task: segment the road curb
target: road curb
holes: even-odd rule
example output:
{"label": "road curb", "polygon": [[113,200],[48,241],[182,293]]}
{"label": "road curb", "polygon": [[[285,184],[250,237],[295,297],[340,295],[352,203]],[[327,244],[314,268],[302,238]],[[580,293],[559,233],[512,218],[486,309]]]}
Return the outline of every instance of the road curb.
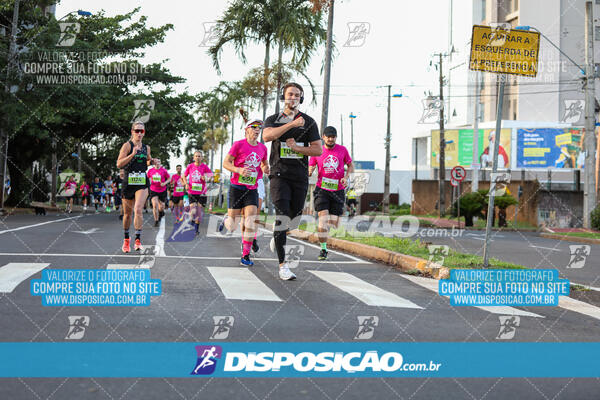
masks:
{"label": "road curb", "polygon": [[583,243],[590,244],[600,244],[600,239],[587,238],[583,237],[579,237],[563,235],[560,235],[548,233],[540,233],[540,236],[546,238],[568,241]]}
{"label": "road curb", "polygon": [[[447,279],[450,275],[450,270],[436,263],[432,263],[424,259],[395,252],[377,247],[336,238],[328,238],[327,245],[331,248],[344,251],[351,254],[368,259],[375,260],[395,267],[407,273],[413,273],[417,270],[424,275],[436,279]],[[289,232],[292,237],[312,243],[319,243],[317,234],[296,229]],[[273,228],[272,224],[263,223],[266,228],[272,230]]]}

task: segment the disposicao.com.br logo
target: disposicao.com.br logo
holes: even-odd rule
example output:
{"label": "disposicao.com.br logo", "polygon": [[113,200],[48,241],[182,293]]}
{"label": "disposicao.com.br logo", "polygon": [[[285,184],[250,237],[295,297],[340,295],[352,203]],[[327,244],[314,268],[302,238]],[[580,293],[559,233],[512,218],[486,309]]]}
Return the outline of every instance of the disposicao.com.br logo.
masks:
{"label": "disposicao.com.br logo", "polygon": [[[370,376],[379,373],[392,373],[401,375],[407,372],[435,373],[440,371],[441,364],[431,360],[419,363],[406,363],[402,354],[394,351],[385,351],[372,349],[359,351],[299,351],[295,352],[285,351],[226,351],[220,346],[203,345],[196,347],[198,359],[192,375],[234,376],[242,377],[247,376],[284,376],[288,377],[309,376],[338,376],[350,374]],[[217,358],[219,363],[217,367]]]}

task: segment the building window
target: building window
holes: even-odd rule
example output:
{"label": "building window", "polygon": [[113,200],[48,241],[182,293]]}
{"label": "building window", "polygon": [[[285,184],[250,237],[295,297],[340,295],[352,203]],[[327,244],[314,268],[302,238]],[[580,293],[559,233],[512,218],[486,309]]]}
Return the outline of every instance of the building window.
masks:
{"label": "building window", "polygon": [[600,40],[600,26],[594,26],[594,37],[596,41]]}

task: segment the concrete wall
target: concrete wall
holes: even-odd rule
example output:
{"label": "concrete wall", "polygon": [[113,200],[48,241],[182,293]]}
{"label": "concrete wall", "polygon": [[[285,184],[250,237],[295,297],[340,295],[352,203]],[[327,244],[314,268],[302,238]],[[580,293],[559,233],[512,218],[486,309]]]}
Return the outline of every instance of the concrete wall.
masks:
{"label": "concrete wall", "polygon": [[[534,225],[538,224],[537,206],[538,202],[539,184],[535,181],[520,181],[516,180],[511,182],[508,186],[510,192],[513,197],[517,197],[519,185],[522,186],[523,191],[518,209],[517,221],[524,222]],[[411,203],[411,212],[413,215],[434,214],[438,213],[436,207],[439,197],[438,181],[430,180],[414,180],[412,184],[413,201]],[[447,206],[447,213],[449,213],[452,205],[452,186],[447,181],[445,187],[446,191],[445,202]],[[507,218],[512,221],[515,213],[515,206],[507,207]],[[466,193],[471,191],[471,186],[470,182],[465,182],[461,187],[461,193]],[[489,189],[489,181],[479,181],[479,189]]]}
{"label": "concrete wall", "polygon": [[566,228],[575,227],[582,227],[583,209],[583,192],[567,191],[555,191],[549,192],[545,190],[541,190],[538,195],[538,224],[541,225],[543,224],[548,227]]}

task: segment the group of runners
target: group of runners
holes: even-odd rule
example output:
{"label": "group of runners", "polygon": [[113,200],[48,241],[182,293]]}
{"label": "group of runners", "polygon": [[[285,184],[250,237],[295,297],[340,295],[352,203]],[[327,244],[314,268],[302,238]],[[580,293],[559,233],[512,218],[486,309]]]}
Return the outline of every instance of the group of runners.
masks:
{"label": "group of runners", "polygon": [[[297,279],[286,259],[285,247],[288,231],[295,228],[303,211],[309,184],[309,177],[316,169],[318,174],[314,195],[314,208],[319,216],[318,233],[321,248],[318,258],[325,261],[328,257],[327,242],[329,229],[337,226],[344,211],[346,191],[350,174],[354,171],[352,160],[346,148],[336,143],[337,133],[334,127],[325,127],[322,139],[313,118],[297,109],[304,99],[303,87],[293,82],[285,85],[280,96],[285,105],[282,112],[270,116],[264,121],[255,117],[243,124],[244,138],[234,142],[223,162],[223,168],[231,172],[227,214],[216,229],[223,234],[234,231],[240,226],[242,236],[240,264],[247,266],[253,265],[250,253],[260,250],[256,239],[258,215],[264,195],[263,174],[269,177],[271,199],[277,215],[270,248],[277,253],[280,280]],[[129,231],[132,218],[135,230],[134,250],[141,250],[142,212],[149,191],[154,210],[155,226],[164,213],[167,184],[172,183],[173,214],[180,222],[184,216],[182,199],[186,191],[189,198],[191,219],[197,234],[206,202],[207,185],[212,181],[212,171],[202,162],[203,154],[199,151],[194,152],[194,161],[181,173],[182,167],[177,165],[177,173],[172,176],[161,166],[160,160],[151,157],[151,147],[142,143],[145,133],[145,125],[139,121],[132,124],[131,139],[122,145],[116,166],[124,171],[122,192],[124,216],[123,220],[124,238],[122,249],[125,253],[131,252]],[[269,159],[267,147],[260,140],[261,130],[263,142],[271,144]]]}
{"label": "group of runners", "polygon": [[75,178],[75,175],[71,175],[64,184],[64,195],[66,203],[66,207],[65,211],[72,214],[73,208],[73,204],[76,192],[78,188],[83,208],[83,211],[87,211],[89,205],[93,204],[96,212],[99,212],[99,206],[109,213],[113,207],[118,211],[121,204],[120,190],[122,185],[123,172],[113,180],[111,174],[104,181],[100,181],[100,177],[95,177],[90,185],[84,178],[79,185]]}

